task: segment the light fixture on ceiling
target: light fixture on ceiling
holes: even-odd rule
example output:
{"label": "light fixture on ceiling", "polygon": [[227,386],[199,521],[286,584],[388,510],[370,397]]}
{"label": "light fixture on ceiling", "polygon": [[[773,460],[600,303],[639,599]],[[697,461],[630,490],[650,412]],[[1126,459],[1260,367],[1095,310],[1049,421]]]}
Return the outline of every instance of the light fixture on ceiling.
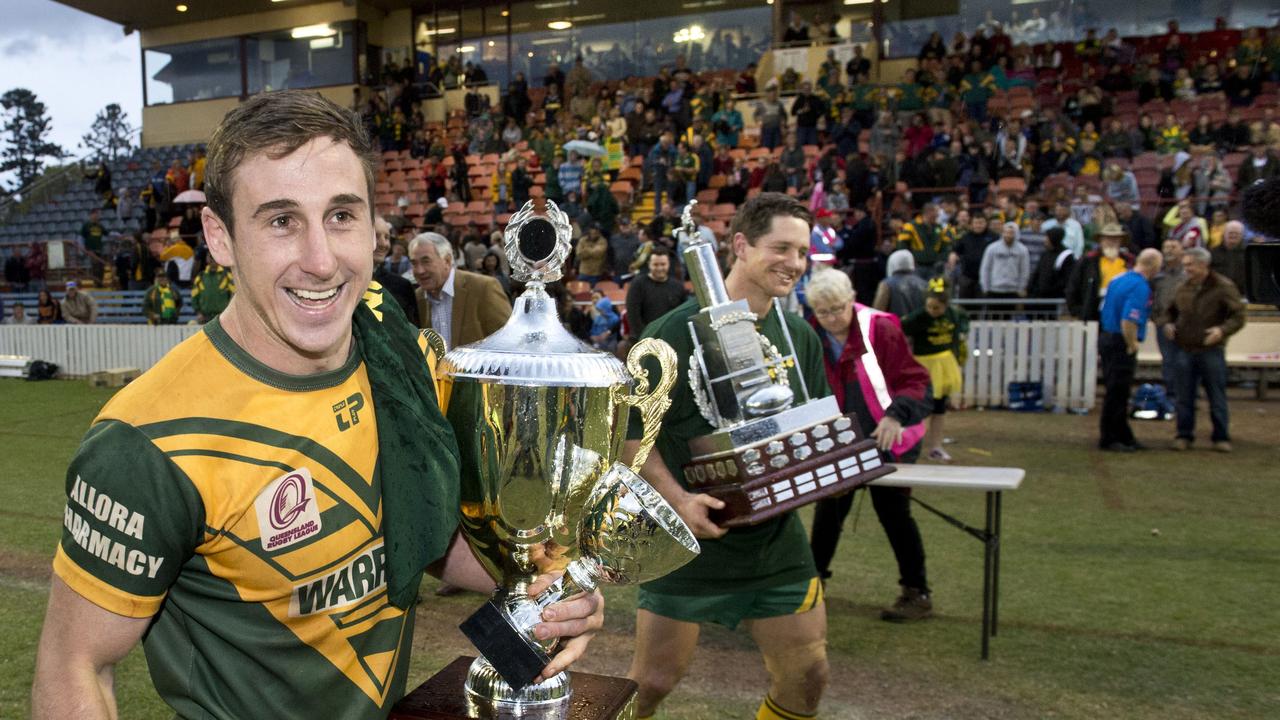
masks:
{"label": "light fixture on ceiling", "polygon": [[476,47],[473,45],[463,45],[458,48],[456,52],[463,53],[472,53],[476,51]]}
{"label": "light fixture on ceiling", "polygon": [[433,30],[429,29],[422,32],[422,34],[426,36],[447,35],[452,34],[456,32],[456,28],[450,27],[446,27]]}
{"label": "light fixture on ceiling", "polygon": [[534,57],[534,53],[531,51],[530,50],[527,54],[528,57],[530,58]]}
{"label": "light fixture on ceiling", "polygon": [[311,50],[331,49],[335,47],[336,43],[334,37],[322,37],[310,40],[309,45]]}
{"label": "light fixture on ceiling", "polygon": [[559,20],[557,21],[552,21],[547,24],[548,28],[552,30],[566,30],[572,28],[572,22],[565,20]]}
{"label": "light fixture on ceiling", "polygon": [[[876,0],[843,0],[843,4],[847,6],[850,5],[857,5],[872,4]],[[883,0],[881,1],[887,2],[887,0]]]}
{"label": "light fixture on ceiling", "polygon": [[686,42],[690,42],[704,39],[706,37],[703,29],[700,25],[694,24],[689,27],[680,29],[673,36],[673,41],[677,43]]}
{"label": "light fixture on ceiling", "polygon": [[293,28],[290,33],[292,39],[330,37],[336,35],[336,31],[329,24],[316,24],[318,25],[301,26]]}
{"label": "light fixture on ceiling", "polygon": [[176,7],[176,11],[180,13],[184,13],[188,11],[188,6],[184,4],[177,4]]}
{"label": "light fixture on ceiling", "polygon": [[489,40],[487,44],[489,48],[490,47],[495,47],[495,41],[491,40]]}
{"label": "light fixture on ceiling", "polygon": [[510,11],[503,9],[500,14],[503,17],[508,17],[510,13],[508,12]]}

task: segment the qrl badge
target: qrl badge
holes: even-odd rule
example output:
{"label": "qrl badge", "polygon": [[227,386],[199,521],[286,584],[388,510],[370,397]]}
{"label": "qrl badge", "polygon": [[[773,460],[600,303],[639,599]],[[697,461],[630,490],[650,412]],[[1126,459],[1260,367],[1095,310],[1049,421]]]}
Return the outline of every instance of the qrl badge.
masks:
{"label": "qrl badge", "polygon": [[299,468],[273,481],[259,495],[255,501],[255,509],[258,521],[262,546],[265,551],[277,551],[318,533],[321,529],[321,517],[311,474],[307,468]]}

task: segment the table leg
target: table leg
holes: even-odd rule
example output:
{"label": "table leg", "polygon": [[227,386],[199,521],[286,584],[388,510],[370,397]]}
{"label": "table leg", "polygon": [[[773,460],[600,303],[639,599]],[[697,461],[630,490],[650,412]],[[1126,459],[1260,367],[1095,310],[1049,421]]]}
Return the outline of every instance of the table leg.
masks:
{"label": "table leg", "polygon": [[991,632],[992,587],[993,549],[990,537],[994,521],[994,492],[986,492],[986,525],[987,539],[984,543],[983,608],[982,606],[981,647],[981,659],[986,661],[989,657],[989,643]]}
{"label": "table leg", "polygon": [[999,588],[1001,561],[1002,500],[1002,491],[995,491],[994,533],[990,535],[988,542],[994,544],[993,559],[993,569],[990,634],[994,637],[998,634],[998,622]]}

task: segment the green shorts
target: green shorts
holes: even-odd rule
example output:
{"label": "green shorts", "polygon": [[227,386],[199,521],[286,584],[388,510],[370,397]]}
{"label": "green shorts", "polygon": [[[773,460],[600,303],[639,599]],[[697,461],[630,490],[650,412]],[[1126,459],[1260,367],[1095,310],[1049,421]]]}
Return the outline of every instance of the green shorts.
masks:
{"label": "green shorts", "polygon": [[658,593],[639,588],[638,607],[663,617],[694,623],[711,622],[733,629],[743,620],[766,618],[807,612],[823,601],[823,588],[819,579],[814,577],[806,581],[766,589],[736,593],[705,595],[675,595]]}

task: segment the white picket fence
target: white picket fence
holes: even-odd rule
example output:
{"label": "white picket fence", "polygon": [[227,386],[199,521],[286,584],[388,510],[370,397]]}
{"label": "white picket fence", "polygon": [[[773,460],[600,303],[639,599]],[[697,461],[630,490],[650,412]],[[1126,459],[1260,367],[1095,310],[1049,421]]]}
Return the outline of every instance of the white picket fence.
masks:
{"label": "white picket fence", "polygon": [[201,329],[199,325],[168,325],[162,326],[104,324],[100,325],[42,325],[24,326],[0,325],[0,355],[20,355],[57,364],[66,376],[85,376],[101,370],[126,367],[146,370],[156,363],[172,348]]}
{"label": "white picket fence", "polygon": [[1071,410],[1088,410],[1094,408],[1097,383],[1097,344],[1098,328],[1096,322],[1060,321],[1013,322],[1009,321],[975,321],[971,325],[968,341],[970,356],[964,367],[963,403],[968,406],[1000,407],[1007,405],[1009,382],[1042,382],[1045,406]]}
{"label": "white picket fence", "polygon": [[[1046,405],[1075,410],[1093,409],[1097,382],[1097,323],[1053,321],[1033,322],[974,321],[968,339],[970,357],[964,368],[964,387],[961,398],[966,406],[1000,407],[1007,404],[1009,382],[1041,381]],[[16,326],[0,325],[0,355],[21,355],[58,364],[66,376],[84,376],[96,371],[120,367],[149,368],[174,346],[201,329],[195,325],[150,326],[122,325],[88,325]]]}

